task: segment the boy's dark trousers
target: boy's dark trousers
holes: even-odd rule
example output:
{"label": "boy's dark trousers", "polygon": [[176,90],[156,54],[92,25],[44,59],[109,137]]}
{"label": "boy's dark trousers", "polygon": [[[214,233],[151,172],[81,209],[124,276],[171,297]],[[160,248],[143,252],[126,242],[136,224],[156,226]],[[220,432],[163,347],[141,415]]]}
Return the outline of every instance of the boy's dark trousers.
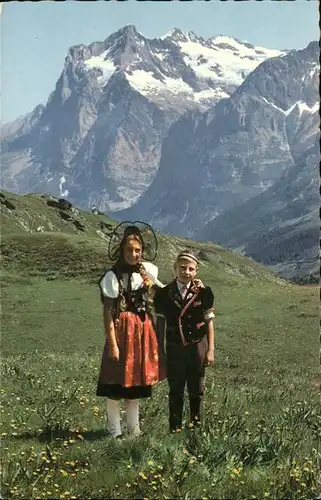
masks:
{"label": "boy's dark trousers", "polygon": [[185,345],[169,342],[167,344],[167,376],[169,387],[169,424],[171,432],[182,427],[182,418],[184,398],[184,389],[186,383],[188,389],[190,409],[190,421],[195,424],[200,423],[202,419],[205,370],[204,363],[208,345],[207,337],[205,336],[199,343]]}

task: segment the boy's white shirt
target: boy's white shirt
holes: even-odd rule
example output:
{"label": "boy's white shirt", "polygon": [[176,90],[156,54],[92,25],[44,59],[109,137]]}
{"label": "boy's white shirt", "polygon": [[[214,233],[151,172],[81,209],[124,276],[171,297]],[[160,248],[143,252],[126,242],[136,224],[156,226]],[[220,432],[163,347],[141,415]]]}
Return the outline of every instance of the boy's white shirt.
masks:
{"label": "boy's white shirt", "polygon": [[176,281],[179,292],[181,293],[182,288],[185,287],[186,287],[186,289],[187,291],[190,287],[191,282],[187,283],[186,285],[182,283],[177,279]]}
{"label": "boy's white shirt", "polygon": [[[115,274],[112,270],[109,270],[102,279],[100,283],[101,289],[104,296],[111,298],[117,298],[119,294],[119,285],[118,280]],[[148,276],[152,283],[162,287],[166,286],[158,280],[158,267],[152,263],[148,262],[142,262]],[[131,279],[131,284],[132,290],[136,290],[140,288],[143,284],[143,279],[139,273],[133,272]],[[123,276],[125,290],[128,285],[128,273],[124,273]]]}

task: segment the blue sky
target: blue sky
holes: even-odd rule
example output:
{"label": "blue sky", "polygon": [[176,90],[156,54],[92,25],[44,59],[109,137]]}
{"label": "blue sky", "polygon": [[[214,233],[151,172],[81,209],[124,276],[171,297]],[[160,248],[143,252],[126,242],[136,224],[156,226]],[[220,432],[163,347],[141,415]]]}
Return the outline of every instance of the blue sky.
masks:
{"label": "blue sky", "polygon": [[2,101],[1,118],[4,123],[32,110],[37,104],[46,102],[63,68],[65,56],[70,46],[104,40],[111,33],[125,25],[132,24],[145,36],[149,38],[161,36],[174,26],[188,32],[190,30],[205,38],[221,34],[235,37],[254,44],[276,49],[303,48],[311,41],[319,38],[319,17],[317,0],[297,0],[292,2],[267,0],[260,2],[253,0],[238,2],[213,0],[209,2],[138,2],[132,0],[125,2],[73,2],[14,2],[4,5],[1,17],[1,81]]}

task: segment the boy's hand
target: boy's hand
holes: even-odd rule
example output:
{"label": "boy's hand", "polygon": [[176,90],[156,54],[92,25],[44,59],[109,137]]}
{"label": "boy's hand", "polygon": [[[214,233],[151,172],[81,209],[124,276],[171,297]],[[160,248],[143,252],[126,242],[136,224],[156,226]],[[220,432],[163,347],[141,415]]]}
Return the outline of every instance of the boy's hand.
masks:
{"label": "boy's hand", "polygon": [[199,288],[205,288],[205,287],[201,279],[194,279],[194,281],[195,285]]}
{"label": "boy's hand", "polygon": [[212,350],[208,350],[205,357],[205,366],[207,366],[215,363],[215,353],[214,349]]}

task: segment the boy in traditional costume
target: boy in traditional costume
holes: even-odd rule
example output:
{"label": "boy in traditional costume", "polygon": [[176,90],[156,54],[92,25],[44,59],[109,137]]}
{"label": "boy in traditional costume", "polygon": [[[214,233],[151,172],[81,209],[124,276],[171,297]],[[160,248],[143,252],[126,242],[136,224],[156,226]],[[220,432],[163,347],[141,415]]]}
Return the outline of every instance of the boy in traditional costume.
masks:
{"label": "boy in traditional costume", "polygon": [[123,222],[117,226],[110,238],[109,247],[109,258],[114,264],[112,268],[106,272],[100,282],[101,298],[104,309],[104,322],[106,338],[102,359],[96,395],[107,397],[108,432],[111,436],[118,437],[122,436],[120,418],[120,400],[124,398],[127,420],[127,429],[130,434],[138,435],[140,431],[139,420],[139,399],[151,396],[152,386],[165,378],[165,365],[161,348],[158,342],[151,316],[151,287],[156,284],[163,286],[158,280],[158,268],[150,262],[156,258],[157,252],[157,240],[154,232],[148,224],[137,222]]}
{"label": "boy in traditional costume", "polygon": [[200,423],[202,419],[202,406],[204,390],[205,372],[205,366],[214,363],[214,327],[213,323],[214,313],[213,303],[215,298],[210,287],[204,286],[199,280],[195,280],[199,264],[198,259],[194,253],[187,250],[179,254],[175,262],[176,278],[165,287],[157,289],[154,298],[154,305],[156,314],[165,324],[166,354],[166,368],[169,387],[169,425],[171,431],[179,431],[182,426],[182,419],[185,383],[187,384],[190,410],[190,420],[192,424]]}

